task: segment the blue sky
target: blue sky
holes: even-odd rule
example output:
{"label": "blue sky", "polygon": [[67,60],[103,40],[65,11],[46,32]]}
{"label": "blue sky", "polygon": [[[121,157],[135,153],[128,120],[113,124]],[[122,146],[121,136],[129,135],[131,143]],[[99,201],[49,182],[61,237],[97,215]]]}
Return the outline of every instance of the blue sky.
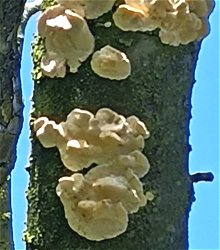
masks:
{"label": "blue sky", "polygon": [[[219,241],[219,72],[219,1],[217,1],[215,9],[210,18],[212,29],[211,33],[203,42],[196,71],[196,83],[193,90],[193,97],[192,101],[193,107],[192,113],[193,117],[191,121],[190,128],[191,133],[190,140],[193,150],[190,154],[190,173],[212,171],[216,177],[212,183],[207,183],[203,182],[195,184],[195,188],[196,202],[193,204],[190,216],[189,233],[190,250],[220,250]],[[23,54],[21,75],[23,92],[23,99],[25,104],[24,115],[24,126],[18,144],[18,156],[15,168],[12,174],[12,195],[13,221],[15,245],[15,250],[22,250],[26,248],[22,240],[22,233],[25,227],[27,202],[24,194],[28,184],[28,175],[24,167],[28,165],[28,158],[30,153],[29,130],[29,114],[31,106],[30,100],[33,89],[33,84],[31,78],[32,63],[30,54],[31,44],[36,27],[36,14],[28,23],[26,31]]]}
{"label": "blue sky", "polygon": [[193,119],[191,121],[190,128],[191,134],[190,139],[193,149],[190,155],[190,173],[198,172],[213,171],[215,178],[212,183],[205,183],[203,182],[195,184],[196,201],[193,205],[190,217],[190,234],[189,241],[192,249],[205,249],[209,250],[214,249],[220,249],[219,242],[219,12],[220,1],[217,1],[215,9],[210,18],[211,24],[211,34],[203,41],[196,70],[196,77],[197,81],[194,87],[193,92],[192,103],[193,107],[192,112]]}

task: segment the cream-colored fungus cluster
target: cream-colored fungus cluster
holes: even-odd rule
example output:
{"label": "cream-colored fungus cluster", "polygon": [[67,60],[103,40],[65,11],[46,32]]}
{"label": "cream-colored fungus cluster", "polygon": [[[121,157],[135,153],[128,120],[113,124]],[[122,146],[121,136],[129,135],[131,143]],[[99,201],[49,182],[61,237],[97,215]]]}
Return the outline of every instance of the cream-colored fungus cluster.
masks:
{"label": "cream-colored fungus cluster", "polygon": [[[139,120],[136,116],[131,116],[127,118],[107,108],[103,108],[98,110],[95,115],[88,111],[79,109],[75,109],[67,116],[67,120],[58,124],[45,117],[41,117],[34,122],[34,129],[38,138],[44,147],[52,147],[56,146],[59,150],[62,161],[66,167],[74,172],[72,176],[60,178],[56,191],[64,206],[65,211],[65,215],[71,228],[79,234],[90,240],[94,240],[98,241],[115,237],[126,230],[128,222],[128,214],[137,212],[139,208],[146,205],[147,199],[143,192],[143,188],[139,179],[148,173],[150,167],[149,163],[145,155],[141,152],[144,146],[144,139],[149,138],[149,133],[144,123]],[[98,165],[91,169],[84,175],[76,172],[90,166],[94,163]]]}
{"label": "cream-colored fungus cluster", "polygon": [[151,31],[157,28],[160,29],[159,35],[161,42],[169,45],[178,46],[181,44],[187,44],[193,41],[199,40],[205,37],[209,32],[209,25],[208,18],[213,8],[214,3],[213,0],[139,0],[135,1],[131,0],[125,0],[125,4],[120,5],[113,15],[113,19],[116,26],[125,31]]}
{"label": "cream-colored fungus cluster", "polygon": [[49,8],[44,12],[38,22],[38,29],[39,35],[45,38],[46,53],[43,57],[41,63],[41,68],[44,74],[51,77],[64,77],[66,72],[66,63],[69,67],[71,72],[75,73],[78,69],[82,62],[86,60],[91,53],[93,52],[95,44],[95,40],[84,18],[61,5],[57,5]]}
{"label": "cream-colored fungus cluster", "polygon": [[89,111],[78,109],[74,109],[67,117],[67,121],[57,124],[53,121],[48,120],[46,117],[41,117],[34,122],[34,129],[38,138],[44,147],[52,147],[56,146],[59,150],[63,164],[69,169],[73,171],[77,171],[90,166],[92,163],[101,164],[109,161],[114,157],[124,155],[128,155],[134,151],[137,150],[141,151],[144,146],[144,139],[149,138],[149,133],[143,122],[142,122],[135,116],[131,116],[126,119],[124,116],[120,115],[108,108],[103,108],[98,110],[95,116]]}
{"label": "cream-colored fungus cluster", "polygon": [[[66,176],[59,179],[56,191],[64,206],[65,216],[71,228],[80,235],[90,240],[100,241],[118,236],[126,230],[128,222],[128,214],[137,212],[139,208],[145,206],[148,200],[153,200],[153,194],[149,191],[145,196],[142,185],[139,179],[146,175],[150,167],[148,160],[142,152],[144,145],[144,140],[149,137],[149,133],[144,123],[135,116],[125,117],[107,108],[102,108],[94,115],[88,111],[75,108],[67,117],[66,121],[58,124],[46,117],[41,117],[34,122],[34,128],[37,137],[45,148],[57,147],[64,166],[74,173],[70,176]],[[38,25],[39,35],[45,38],[45,44],[46,52],[41,61],[41,68],[44,74],[50,77],[65,77],[67,64],[71,72],[76,73],[82,62],[86,60],[92,53],[91,67],[94,72],[104,78],[119,80],[127,78],[131,72],[130,62],[126,54],[108,45],[93,54],[95,45],[95,39],[88,26],[86,19],[95,19],[112,9],[116,0],[57,0],[57,5],[50,7],[41,15]],[[209,31],[208,18],[213,8],[213,0],[126,0],[121,4],[117,3],[118,9],[112,14],[115,25],[124,31],[138,31],[145,32],[160,28],[159,35],[162,43],[177,46],[201,39],[207,35]],[[93,167],[84,175],[79,172],[87,167]]]}
{"label": "cream-colored fungus cluster", "polygon": [[[45,44],[46,52],[41,61],[41,69],[44,74],[52,78],[55,77],[64,77],[66,73],[66,65],[68,65],[72,73],[77,72],[80,65],[84,61],[94,52],[95,43],[95,39],[88,26],[86,19],[93,19],[98,17],[111,10],[114,4],[115,0],[102,1],[90,0],[57,0],[58,4],[47,9],[41,16],[38,23],[38,32],[41,37],[45,38]],[[98,52],[99,56],[99,64],[106,66],[103,71],[101,67],[97,66],[96,59],[92,60],[91,64],[96,65],[95,69],[95,73],[105,78],[121,80],[129,76],[130,72],[130,62],[124,53],[110,46],[107,46],[94,54],[95,59]],[[116,66],[122,66],[122,71],[116,70]],[[108,58],[106,61],[106,54]]]}
{"label": "cream-colored fungus cluster", "polygon": [[[39,35],[45,38],[45,44],[46,52],[41,61],[41,67],[43,74],[52,77],[64,77],[66,73],[66,65],[68,65],[72,73],[77,72],[80,65],[84,61],[94,52],[95,43],[95,39],[88,26],[86,19],[94,19],[111,10],[116,0],[57,0],[57,5],[48,8],[41,16],[38,23],[38,29]],[[177,46],[204,38],[209,32],[209,25],[208,18],[213,8],[214,4],[213,0],[124,0],[124,3],[119,5],[117,9],[113,14],[113,19],[116,26],[124,31],[139,31],[143,32],[155,30],[156,28],[160,28],[159,35],[162,43]],[[127,78],[131,72],[130,61],[124,53],[108,45],[96,52],[95,52],[91,62],[92,69],[99,76],[113,80],[121,80]]]}

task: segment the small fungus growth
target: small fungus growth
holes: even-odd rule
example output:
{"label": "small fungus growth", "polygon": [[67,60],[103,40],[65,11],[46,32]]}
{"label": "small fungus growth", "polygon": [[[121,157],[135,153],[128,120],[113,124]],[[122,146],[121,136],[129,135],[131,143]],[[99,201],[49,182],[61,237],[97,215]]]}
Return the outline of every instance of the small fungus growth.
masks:
{"label": "small fungus growth", "polygon": [[50,77],[64,77],[66,72],[66,63],[69,67],[71,72],[75,73],[78,69],[82,62],[86,60],[93,51],[95,42],[94,38],[88,27],[87,23],[83,17],[72,11],[60,5],[56,5],[49,8],[44,12],[42,14],[38,22],[38,32],[41,37],[45,38],[45,44],[46,52],[42,59],[41,64],[42,72],[46,75]]}
{"label": "small fungus growth", "polygon": [[91,64],[92,70],[98,75],[104,78],[120,80],[127,78],[130,75],[131,71],[131,67],[130,62],[125,53],[122,52],[116,49],[109,45],[107,45],[100,50],[95,52],[92,57]]}
{"label": "small fungus growth", "polygon": [[178,46],[181,44],[187,44],[193,41],[200,40],[209,34],[209,23],[208,18],[214,6],[214,0],[148,0],[144,1],[140,0],[135,1],[129,0],[125,0],[125,4],[120,5],[113,15],[113,19],[116,26],[125,31],[151,31],[157,28],[160,28],[159,35],[162,43],[168,44],[174,46]]}
{"label": "small fungus growth", "polygon": [[[46,117],[40,117],[34,123],[34,128],[37,137],[44,147],[58,147],[62,161],[66,167],[74,172],[72,176],[61,177],[57,186],[56,191],[64,206],[65,216],[70,227],[80,235],[90,240],[98,241],[115,237],[125,232],[128,222],[128,214],[137,212],[139,208],[146,205],[147,199],[144,193],[142,185],[139,179],[148,173],[150,166],[148,160],[145,155],[141,152],[144,147],[144,139],[149,138],[149,133],[144,123],[139,120],[136,116],[131,116],[127,118],[107,108],[100,108],[95,115],[88,111],[79,109],[74,109],[67,117],[66,121],[57,124]],[[94,163],[98,164],[84,175],[76,172],[88,167]]]}

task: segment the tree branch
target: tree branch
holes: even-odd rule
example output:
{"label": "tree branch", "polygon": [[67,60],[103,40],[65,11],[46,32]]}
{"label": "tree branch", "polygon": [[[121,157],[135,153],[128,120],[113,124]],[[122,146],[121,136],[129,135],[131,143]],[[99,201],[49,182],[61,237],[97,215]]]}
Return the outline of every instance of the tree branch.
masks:
{"label": "tree branch", "polygon": [[37,12],[40,11],[40,7],[43,0],[36,0],[32,2],[26,2],[24,7],[24,11],[22,16],[21,23],[19,27],[17,36],[19,48],[20,48],[20,53],[22,53],[23,44],[24,40],[25,29],[28,21],[32,15],[33,15]]}
{"label": "tree branch", "polygon": [[190,178],[193,183],[196,183],[201,181],[212,182],[214,180],[214,176],[212,172],[204,172],[202,173],[201,172],[194,174],[190,175]]}

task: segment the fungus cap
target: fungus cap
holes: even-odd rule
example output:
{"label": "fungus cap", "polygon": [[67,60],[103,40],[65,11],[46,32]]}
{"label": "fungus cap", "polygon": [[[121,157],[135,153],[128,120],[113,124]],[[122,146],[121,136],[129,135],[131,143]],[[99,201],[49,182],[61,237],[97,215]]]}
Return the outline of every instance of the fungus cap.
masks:
{"label": "fungus cap", "polygon": [[115,237],[122,233],[126,230],[127,226],[128,220],[127,212],[120,202],[116,203],[112,203],[112,201],[108,199],[104,199],[99,201],[91,200],[91,196],[88,195],[91,193],[90,189],[82,175],[78,174],[74,174],[73,176],[69,177],[62,177],[59,181],[59,183],[56,189],[57,194],[60,198],[63,204],[66,218],[71,229],[78,233],[80,235],[90,240],[99,241],[106,239]]}
{"label": "fungus cap", "polygon": [[201,17],[205,17],[209,16],[212,11],[213,11],[214,5],[214,1],[212,0],[188,0],[189,7],[191,12],[195,13],[197,16]]}
{"label": "fungus cap", "polygon": [[129,170],[128,169],[125,175],[126,176],[116,176],[112,174],[110,176],[106,176],[101,178],[98,178],[92,185],[92,187],[98,199],[102,200],[103,199],[110,199],[113,203],[117,203],[119,200],[128,213],[133,213],[138,211],[139,207],[145,205],[145,197],[142,189],[142,194],[141,192],[142,186],[138,178]]}
{"label": "fungus cap", "polygon": [[[137,212],[138,208],[146,204],[146,197],[144,196],[143,189],[142,185],[139,179],[132,169],[126,166],[122,165],[118,162],[111,162],[113,163],[108,163],[101,165],[99,165],[89,171],[85,176],[87,180],[94,183],[93,186],[100,196],[105,198],[109,198],[116,202],[118,196],[125,207],[129,213]],[[106,192],[106,190],[112,190],[112,192]],[[106,197],[103,195],[109,195]]]}
{"label": "fungus cap", "polygon": [[84,18],[68,9],[60,5],[50,6],[45,12],[43,12],[38,22],[38,31],[40,36],[45,37],[45,41],[46,53],[43,58],[41,66],[45,75],[53,77],[55,76],[62,77],[65,75],[64,62],[70,67],[70,72],[74,73],[78,71],[78,67],[82,64],[81,63],[87,59],[89,55],[93,52],[95,43],[94,38],[88,27],[87,23]]}
{"label": "fungus cap", "polygon": [[[90,240],[99,241],[116,237],[126,231],[127,226],[128,222],[128,217],[127,213],[125,209],[121,203],[117,203],[115,204],[110,201],[112,200],[105,199],[97,202],[88,200],[84,200],[79,202],[77,212],[83,217],[80,221],[79,227],[77,232],[81,235]],[[71,221],[73,222],[69,222],[70,225],[75,223],[75,221]]]}
{"label": "fungus cap", "polygon": [[35,132],[48,122],[50,120],[46,117],[41,117],[37,119],[36,119],[33,124],[33,127]]}
{"label": "fungus cap", "polygon": [[147,191],[149,192],[146,192],[145,196],[146,196],[147,201],[153,201],[155,197],[153,193],[151,191]]}
{"label": "fungus cap", "polygon": [[101,0],[103,1],[97,0],[57,0],[57,2],[66,7],[73,10],[77,13],[81,15],[86,17],[88,19],[95,19],[111,10],[116,0]]}
{"label": "fungus cap", "polygon": [[130,75],[131,71],[131,67],[130,62],[125,53],[122,52],[114,48],[109,45],[107,45],[100,50],[95,52],[92,57],[91,64],[92,70],[98,75],[104,78],[107,78],[113,80],[121,80],[126,78]]}
{"label": "fungus cap", "polygon": [[144,12],[141,8],[136,8],[126,4],[124,4],[119,6],[117,10],[114,12],[113,17],[114,22],[117,27],[124,31],[134,31],[132,32],[141,31],[143,32],[155,30],[159,25],[159,24],[158,20],[155,20],[150,17],[148,13]]}
{"label": "fungus cap", "polygon": [[95,116],[90,112],[85,110],[83,110],[76,108],[68,114],[67,119],[65,123],[65,126],[72,134],[73,135],[84,129],[87,130],[89,125],[89,121]]}
{"label": "fungus cap", "polygon": [[55,53],[48,51],[50,52],[46,52],[46,54],[42,57],[40,66],[43,73],[51,78],[57,77],[61,77],[62,78],[65,76],[66,72],[66,59],[59,57],[57,53]]}
{"label": "fungus cap", "polygon": [[98,121],[98,126],[100,127],[101,131],[111,131],[118,132],[124,129],[126,120],[123,116],[118,114],[112,110],[108,108],[102,108],[98,110],[95,117]]}
{"label": "fungus cap", "polygon": [[79,173],[76,173],[71,176],[65,176],[60,178],[57,185],[56,190],[57,195],[59,196],[63,204],[63,205],[68,207],[68,204],[71,203],[75,205],[75,206],[78,204],[79,200],[86,199],[89,195],[89,189],[90,187],[88,183],[85,179],[83,175]]}
{"label": "fungus cap", "polygon": [[176,14],[170,13],[167,15],[167,19],[162,22],[161,23],[161,29],[159,33],[159,36],[162,42],[173,46],[178,46],[181,44],[187,44],[198,39],[199,39],[199,34],[202,27],[202,23],[198,16],[193,13],[184,13],[184,16],[181,12]]}
{"label": "fungus cap", "polygon": [[131,168],[135,175],[136,175],[140,178],[141,178],[146,175],[149,171],[150,167],[150,164],[146,156],[138,150],[136,150],[126,155],[120,155],[116,161],[120,166],[124,166],[127,168]]}
{"label": "fungus cap", "polygon": [[61,159],[65,167],[74,172],[77,171],[81,170],[88,167],[93,163],[97,163],[97,155],[99,155],[102,150],[98,147],[96,147],[92,145],[88,145],[88,143],[84,140],[70,140],[65,143],[58,145],[58,148],[60,153]]}
{"label": "fungus cap", "polygon": [[[40,128],[39,125],[40,125],[38,120],[35,121],[35,126],[34,126],[36,130],[36,135],[39,140],[44,147],[48,148],[56,146],[58,141],[63,137],[64,133],[62,126],[61,126],[57,124],[53,121],[46,121]],[[40,122],[41,124],[41,121]]]}
{"label": "fungus cap", "polygon": [[[75,172],[89,167],[92,163],[102,164],[123,155],[126,156],[130,155],[135,150],[141,151],[144,147],[144,138],[148,138],[149,132],[145,126],[137,117],[133,116],[127,119],[123,116],[107,108],[102,108],[94,115],[87,110],[74,109],[67,117],[66,122],[62,122],[59,124],[48,120],[45,122],[45,118],[41,119],[37,126],[37,136],[45,147],[58,147],[63,164],[69,169]],[[137,165],[138,176],[147,171],[143,166],[144,162],[148,167],[147,161],[144,157],[131,155],[128,161],[131,160],[133,165]],[[58,136],[52,141],[53,136],[48,139],[50,143],[46,145],[45,143],[44,137],[53,134]],[[45,131],[45,123],[53,124],[47,128],[46,134]]]}
{"label": "fungus cap", "polygon": [[66,8],[71,10],[83,17],[85,17],[85,12],[83,4],[82,6],[83,0],[56,0],[57,3],[65,7]]}
{"label": "fungus cap", "polygon": [[154,30],[160,28],[159,36],[162,43],[174,46],[178,46],[181,44],[187,44],[191,42],[200,40],[206,36],[210,32],[208,18],[214,7],[214,0],[150,0],[145,1],[139,0],[135,1],[129,0],[125,0],[125,4],[120,5],[113,15],[113,19],[116,26],[125,31],[139,31],[144,32]]}
{"label": "fungus cap", "polygon": [[131,116],[126,119],[130,127],[133,134],[137,136],[137,135],[141,135],[146,139],[150,137],[150,134],[147,128],[144,123],[139,120],[136,116]]}

